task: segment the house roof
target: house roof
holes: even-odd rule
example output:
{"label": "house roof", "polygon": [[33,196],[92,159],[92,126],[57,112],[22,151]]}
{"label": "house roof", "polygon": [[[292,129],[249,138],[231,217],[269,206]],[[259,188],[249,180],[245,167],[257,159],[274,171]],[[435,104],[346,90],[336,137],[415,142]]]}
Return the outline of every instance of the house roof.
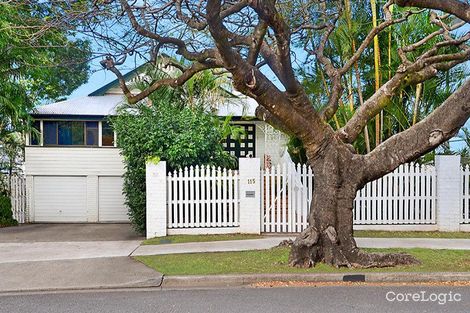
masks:
{"label": "house roof", "polygon": [[107,95],[105,96],[89,96],[71,99],[37,107],[32,113],[33,116],[44,115],[75,115],[80,116],[84,115],[91,116],[102,116],[115,115],[117,106],[123,103],[124,100],[123,95]]}
{"label": "house roof", "polygon": [[[122,104],[125,100],[122,94],[109,93],[110,90],[119,86],[119,81],[116,79],[111,82],[90,93],[88,96],[66,100],[37,107],[31,114],[36,117],[45,116],[51,117],[52,116],[72,117],[87,116],[106,116],[115,115],[117,107]],[[237,92],[231,92],[224,89],[232,98],[227,98],[224,103],[218,105],[216,114],[219,116],[226,116],[231,115],[236,118],[249,117],[254,117],[257,105],[256,101]],[[124,77],[127,80],[132,79],[144,65],[142,65],[125,74]]]}
{"label": "house roof", "polygon": [[[123,95],[105,95],[103,96],[89,96],[71,99],[37,107],[32,113],[32,116],[108,116],[116,114],[116,109],[119,105],[123,104],[125,100]],[[217,106],[217,116],[226,116],[231,115],[234,117],[254,117],[257,105],[256,101],[250,98],[236,98],[227,100],[222,104]]]}

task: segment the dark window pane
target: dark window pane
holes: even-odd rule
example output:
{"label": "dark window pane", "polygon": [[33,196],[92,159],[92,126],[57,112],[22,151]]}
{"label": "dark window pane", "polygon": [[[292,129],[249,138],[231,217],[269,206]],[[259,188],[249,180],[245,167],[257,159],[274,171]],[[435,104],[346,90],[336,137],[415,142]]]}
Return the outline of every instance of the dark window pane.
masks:
{"label": "dark window pane", "polygon": [[87,145],[96,146],[98,145],[98,122],[86,122],[86,143]]}
{"label": "dark window pane", "polygon": [[114,132],[111,126],[108,122],[102,122],[102,146],[114,146]]}
{"label": "dark window pane", "polygon": [[43,135],[44,141],[44,145],[57,145],[57,122],[44,121],[43,125],[44,129],[43,128],[44,133]]}
{"label": "dark window pane", "polygon": [[75,145],[84,145],[85,143],[84,123],[82,122],[71,122],[72,126],[72,144]]}
{"label": "dark window pane", "polygon": [[33,127],[33,131],[31,133],[31,145],[39,145],[40,141],[40,135],[41,137],[40,130],[40,121],[34,121],[32,127]]}
{"label": "dark window pane", "polygon": [[84,122],[58,122],[58,145],[84,145]]}

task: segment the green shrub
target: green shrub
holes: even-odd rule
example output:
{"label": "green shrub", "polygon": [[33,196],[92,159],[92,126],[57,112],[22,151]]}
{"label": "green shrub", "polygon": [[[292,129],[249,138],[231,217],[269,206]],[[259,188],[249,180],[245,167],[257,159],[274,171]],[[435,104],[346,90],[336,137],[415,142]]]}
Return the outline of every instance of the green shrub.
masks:
{"label": "green shrub", "polygon": [[13,214],[12,210],[11,201],[9,197],[5,195],[1,194],[0,195],[0,226],[15,226],[19,223],[13,218]]}
{"label": "green shrub", "polygon": [[223,149],[222,142],[226,133],[226,123],[219,121],[217,117],[200,108],[185,108],[166,103],[161,103],[153,107],[141,106],[125,109],[121,109],[117,116],[111,119],[111,123],[118,135],[117,143],[124,158],[125,168],[123,192],[126,197],[126,203],[129,208],[129,217],[135,229],[140,232],[145,232],[146,200],[146,193],[145,176],[146,160],[150,157],[157,157],[166,162],[169,170],[173,170],[192,165],[211,165],[232,168],[236,167],[236,160]]}

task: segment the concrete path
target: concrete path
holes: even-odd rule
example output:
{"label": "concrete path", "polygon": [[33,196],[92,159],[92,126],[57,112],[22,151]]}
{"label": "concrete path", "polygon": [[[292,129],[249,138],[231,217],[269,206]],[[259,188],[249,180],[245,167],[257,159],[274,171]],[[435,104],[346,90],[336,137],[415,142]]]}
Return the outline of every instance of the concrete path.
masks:
{"label": "concrete path", "polygon": [[359,247],[368,248],[418,248],[441,249],[464,250],[470,250],[470,239],[455,239],[421,238],[356,238],[356,241]]}
{"label": "concrete path", "polygon": [[[268,249],[278,245],[282,241],[288,239],[293,239],[293,237],[268,237],[268,238],[244,240],[209,242],[186,243],[155,245],[143,245],[136,249],[132,254],[133,256],[144,255],[154,255],[169,254],[186,253],[209,252],[235,251],[256,250]],[[358,246],[364,248],[417,248],[442,249],[449,249],[470,250],[470,239],[431,239],[425,238],[421,239],[413,238],[356,238]]]}
{"label": "concrete path", "polygon": [[47,261],[34,262],[6,263],[0,264],[0,293],[8,292],[29,291],[50,290],[120,288],[147,287],[157,287],[161,285],[162,279],[162,275],[129,257],[117,257],[113,258],[100,258],[73,260]]}

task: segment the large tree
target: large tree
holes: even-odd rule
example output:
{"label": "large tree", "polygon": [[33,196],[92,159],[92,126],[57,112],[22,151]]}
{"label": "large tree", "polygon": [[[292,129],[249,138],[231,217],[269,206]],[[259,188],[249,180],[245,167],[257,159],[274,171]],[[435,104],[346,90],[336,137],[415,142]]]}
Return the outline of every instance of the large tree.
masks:
{"label": "large tree", "polygon": [[[259,105],[255,114],[261,119],[301,140],[306,150],[308,161],[315,174],[315,189],[309,219],[309,226],[298,236],[292,247],[289,263],[294,266],[311,266],[318,262],[339,266],[358,267],[389,266],[414,263],[416,259],[404,254],[374,254],[366,253],[357,248],[353,235],[353,202],[357,191],[367,183],[392,171],[401,164],[414,160],[455,135],[470,115],[470,81],[466,82],[431,113],[418,123],[378,144],[370,153],[358,154],[351,146],[363,132],[364,126],[392,102],[403,88],[424,82],[467,61],[470,57],[470,47],[466,44],[470,36],[464,27],[470,20],[470,8],[466,1],[407,0],[390,0],[382,5],[376,27],[372,24],[348,59],[338,62],[338,56],[331,53],[331,39],[343,14],[350,14],[350,9],[344,10],[344,1],[300,0],[205,0],[197,1],[163,0],[130,1],[126,0],[99,0],[90,5],[87,22],[83,29],[85,33],[108,44],[109,54],[101,65],[115,73],[129,102],[138,103],[163,86],[181,86],[198,72],[210,69],[224,69],[231,74],[234,88],[255,99]],[[387,35],[388,27],[408,22],[408,18],[423,11],[415,8],[391,11],[392,4],[404,7],[414,5],[425,9],[428,15],[427,22],[437,27],[436,31],[423,35],[410,44],[397,43],[400,65],[390,76],[382,77],[373,94],[355,109],[352,116],[342,128],[335,130],[329,124],[346,92],[343,82],[365,55],[372,55],[375,36]],[[148,57],[149,62],[153,62],[161,52],[182,57],[177,78],[156,80],[143,90],[130,90],[119,67],[132,52]],[[326,76],[323,106],[313,106],[295,70],[302,65],[302,59],[318,62]],[[354,6],[370,11],[370,1],[354,1]]]}

